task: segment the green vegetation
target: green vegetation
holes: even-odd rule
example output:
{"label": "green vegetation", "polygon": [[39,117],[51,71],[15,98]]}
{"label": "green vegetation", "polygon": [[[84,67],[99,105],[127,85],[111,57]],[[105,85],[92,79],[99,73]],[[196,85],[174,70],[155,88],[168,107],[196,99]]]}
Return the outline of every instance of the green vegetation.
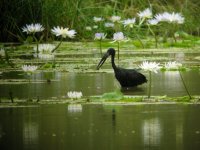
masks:
{"label": "green vegetation", "polygon": [[[182,13],[185,18],[185,23],[178,30],[183,31],[191,35],[198,35],[199,37],[200,30],[199,26],[200,22],[200,1],[196,0],[183,0],[185,1],[177,0],[170,0],[168,1],[164,0],[158,1],[154,0],[150,1],[142,0],[114,0],[110,1],[102,0],[58,0],[54,1],[48,0],[34,0],[36,1],[28,0],[3,0],[0,2],[1,16],[1,26],[2,28],[0,32],[0,41],[8,42],[9,41],[19,41],[23,42],[26,38],[21,29],[25,24],[36,23],[40,23],[45,26],[46,29],[44,34],[45,36],[44,40],[49,41],[53,38],[49,32],[52,27],[57,25],[64,26],[75,29],[78,33],[76,40],[91,39],[96,31],[87,32],[84,30],[86,26],[92,26],[96,25],[93,20],[93,16],[108,18],[113,15],[119,15],[124,19],[129,18],[136,17],[138,12],[145,9],[145,8],[152,7],[153,13],[160,13],[165,11],[174,12],[178,12]],[[141,38],[147,32],[140,31]],[[165,27],[159,29],[162,31],[166,29]],[[110,36],[109,33],[111,31],[108,31],[108,37]],[[188,34],[182,34],[183,37]]]}

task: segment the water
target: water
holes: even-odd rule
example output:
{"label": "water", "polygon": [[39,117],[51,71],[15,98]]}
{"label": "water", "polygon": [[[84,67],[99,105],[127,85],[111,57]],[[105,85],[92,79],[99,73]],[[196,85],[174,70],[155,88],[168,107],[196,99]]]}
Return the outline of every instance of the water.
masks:
{"label": "water", "polygon": [[0,150],[45,150],[43,149],[53,150],[57,149],[62,150],[81,150],[130,150],[134,149],[139,150],[143,149],[148,150],[190,150],[200,150],[200,122],[199,118],[200,114],[200,105],[175,105],[171,104],[167,105],[118,105],[114,106],[110,105],[87,105],[89,104],[77,105],[71,104],[69,105],[66,104],[62,105],[39,105],[35,107],[7,108],[0,108]]}
{"label": "water", "polygon": [[[19,98],[25,98],[29,97],[34,98],[38,96],[42,99],[45,99],[55,97],[59,98],[61,97],[65,97],[68,91],[82,91],[84,96],[99,95],[108,92],[112,92],[116,90],[121,90],[120,86],[118,82],[115,78],[113,73],[71,73],[51,72],[47,72],[37,73],[32,75],[30,83],[25,80],[26,76],[20,72],[10,72],[1,74],[0,91],[0,97],[4,98],[9,96],[9,92],[12,92],[14,97]],[[187,95],[178,71],[168,71],[166,72],[160,72],[156,74],[153,74],[152,81],[152,95],[182,96]],[[200,72],[196,70],[192,70],[190,71],[182,72],[182,75],[189,90],[192,95],[200,95],[200,89],[199,91],[200,83]],[[124,94],[131,95],[146,95],[147,93],[148,84],[144,84],[135,88],[127,91],[123,91]],[[24,82],[9,82],[6,81],[10,79],[17,79]],[[47,79],[51,79],[50,83],[47,82]],[[148,79],[148,74],[145,74],[147,77]]]}

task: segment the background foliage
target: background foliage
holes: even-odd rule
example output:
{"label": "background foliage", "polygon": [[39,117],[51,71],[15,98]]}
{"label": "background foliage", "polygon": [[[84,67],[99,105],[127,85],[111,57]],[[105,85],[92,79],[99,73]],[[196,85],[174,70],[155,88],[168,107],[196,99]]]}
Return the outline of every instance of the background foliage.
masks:
{"label": "background foliage", "polygon": [[153,8],[153,12],[157,13],[165,11],[170,11],[181,12],[185,18],[185,23],[183,26],[184,31],[190,34],[197,35],[199,36],[200,28],[200,0],[135,0],[33,0],[1,0],[0,3],[1,14],[0,19],[1,26],[0,33],[0,42],[19,41],[23,39],[24,33],[21,32],[21,28],[26,24],[35,23],[41,23],[47,29],[45,33],[46,41],[50,36],[49,31],[52,27],[57,25],[67,27],[74,29],[79,33],[76,39],[80,40],[85,38],[85,27],[89,25],[91,26],[94,25],[93,18],[94,16],[107,18],[112,15],[118,15],[124,18],[136,17],[139,11],[151,6]]}

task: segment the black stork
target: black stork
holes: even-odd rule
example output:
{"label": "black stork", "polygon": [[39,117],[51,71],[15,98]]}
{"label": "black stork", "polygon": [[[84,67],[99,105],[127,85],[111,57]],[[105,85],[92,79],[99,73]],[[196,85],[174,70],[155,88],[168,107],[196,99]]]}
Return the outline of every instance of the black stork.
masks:
{"label": "black stork", "polygon": [[134,69],[127,69],[121,68],[116,66],[114,61],[115,57],[115,49],[111,48],[109,48],[102,58],[97,67],[97,70],[101,67],[108,57],[111,55],[111,59],[112,67],[114,71],[116,79],[118,80],[122,88],[136,87],[134,86],[136,86],[144,83],[148,81],[147,80],[146,77],[142,74],[138,72]]}

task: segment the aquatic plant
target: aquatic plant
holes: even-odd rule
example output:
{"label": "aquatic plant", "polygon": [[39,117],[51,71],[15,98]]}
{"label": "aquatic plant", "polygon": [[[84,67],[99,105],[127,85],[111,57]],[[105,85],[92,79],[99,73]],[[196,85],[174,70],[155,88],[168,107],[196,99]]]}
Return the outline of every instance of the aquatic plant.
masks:
{"label": "aquatic plant", "polygon": [[140,21],[139,25],[140,25],[147,19],[149,19],[153,17],[152,10],[150,8],[146,8],[145,10],[139,12],[138,15],[140,19]]}
{"label": "aquatic plant", "polygon": [[120,21],[121,19],[121,17],[119,16],[114,16],[116,15],[112,16],[111,15],[110,20],[114,23],[116,23]]}
{"label": "aquatic plant", "polygon": [[178,70],[181,66],[182,68],[182,64],[175,61],[168,61],[170,62],[166,62],[164,65],[164,68],[167,70]]}
{"label": "aquatic plant", "polygon": [[100,22],[104,21],[104,18],[100,17],[93,17],[94,22],[97,22],[95,23]]}
{"label": "aquatic plant", "polygon": [[148,29],[154,37],[155,41],[155,46],[157,49],[158,45],[158,40],[156,32],[157,32],[158,28],[158,26],[157,26],[159,22],[157,19],[150,19],[146,21],[148,22],[147,23]]}
{"label": "aquatic plant", "polygon": [[30,83],[31,79],[30,81],[31,76],[38,68],[38,66],[32,65],[22,65],[22,67],[21,67],[23,71],[27,74],[29,83]]}
{"label": "aquatic plant", "polygon": [[105,27],[110,28],[114,28],[114,23],[108,22],[107,21],[104,25]]}
{"label": "aquatic plant", "polygon": [[117,32],[113,34],[113,42],[117,42],[118,45],[117,46],[118,50],[117,48],[118,52],[118,61],[119,59],[119,55],[120,43],[121,41],[125,41],[126,39],[126,38],[123,33],[124,32]]}
{"label": "aquatic plant", "polygon": [[[37,57],[41,59],[47,60],[51,60],[54,59],[55,56],[53,52],[52,54],[53,48],[54,50],[56,46],[52,44],[39,44],[38,49],[39,52]],[[36,50],[36,47],[34,47],[34,50]]]}
{"label": "aquatic plant", "polygon": [[178,70],[181,80],[186,91],[189,98],[189,99],[193,99],[192,98],[191,94],[190,94],[186,84],[180,70],[180,67],[182,67],[182,64],[175,61],[171,62],[169,62],[165,63],[165,66],[164,66],[167,71],[176,70]]}
{"label": "aquatic plant", "polygon": [[100,53],[102,57],[102,40],[105,39],[106,35],[105,33],[95,33],[95,38],[94,39],[99,41]]}
{"label": "aquatic plant", "polygon": [[72,99],[79,99],[83,96],[82,92],[73,91],[69,91],[68,93],[67,91],[67,96]]}
{"label": "aquatic plant", "polygon": [[15,65],[11,62],[9,54],[7,50],[3,48],[1,48],[0,51],[0,57],[1,63],[7,62],[6,63],[13,68],[14,66]]}
{"label": "aquatic plant", "polygon": [[56,26],[58,27],[53,27],[53,29],[51,29],[51,30],[54,35],[59,37],[60,35],[61,37],[61,39],[57,46],[51,51],[54,52],[61,44],[63,40],[63,38],[69,37],[70,38],[74,38],[76,33],[76,31],[72,29],[73,30],[69,30],[69,28],[67,28]]}
{"label": "aquatic plant", "polygon": [[123,21],[122,20],[122,24],[125,26],[123,27],[128,27],[133,28],[133,26],[136,22],[136,18],[129,18]]}
{"label": "aquatic plant", "polygon": [[34,34],[38,32],[42,32],[44,29],[44,27],[39,23],[35,23],[37,24],[27,24],[23,27],[22,28],[23,31],[21,32],[26,32],[28,34]]}
{"label": "aquatic plant", "polygon": [[2,47],[0,50],[0,58],[5,57],[5,51]]}
{"label": "aquatic plant", "polygon": [[172,12],[173,13],[165,12],[164,13],[156,14],[155,17],[156,20],[161,23],[163,22],[168,23],[173,25],[170,27],[171,26],[167,27],[172,29],[170,29],[172,36],[172,37],[176,43],[175,31],[176,32],[177,32],[177,28],[176,30],[178,24],[183,24],[185,19],[182,15],[183,14]]}
{"label": "aquatic plant", "polygon": [[28,73],[32,73],[37,70],[38,66],[32,65],[22,65],[22,69],[23,71]]}
{"label": "aquatic plant", "polygon": [[148,93],[148,97],[149,99],[151,95],[151,91],[152,77],[152,72],[157,73],[160,68],[161,68],[159,63],[153,62],[144,61],[141,65],[139,65],[140,68],[144,70],[149,72],[149,82]]}
{"label": "aquatic plant", "polygon": [[28,34],[32,35],[32,36],[35,41],[37,46],[36,52],[38,55],[39,51],[38,53],[38,47],[39,43],[42,39],[43,38],[41,35],[41,38],[39,40],[37,39],[35,34],[39,32],[41,32],[45,29],[44,28],[40,23],[32,24],[34,23],[30,24],[26,24],[23,28],[22,26],[22,32],[26,32]]}

